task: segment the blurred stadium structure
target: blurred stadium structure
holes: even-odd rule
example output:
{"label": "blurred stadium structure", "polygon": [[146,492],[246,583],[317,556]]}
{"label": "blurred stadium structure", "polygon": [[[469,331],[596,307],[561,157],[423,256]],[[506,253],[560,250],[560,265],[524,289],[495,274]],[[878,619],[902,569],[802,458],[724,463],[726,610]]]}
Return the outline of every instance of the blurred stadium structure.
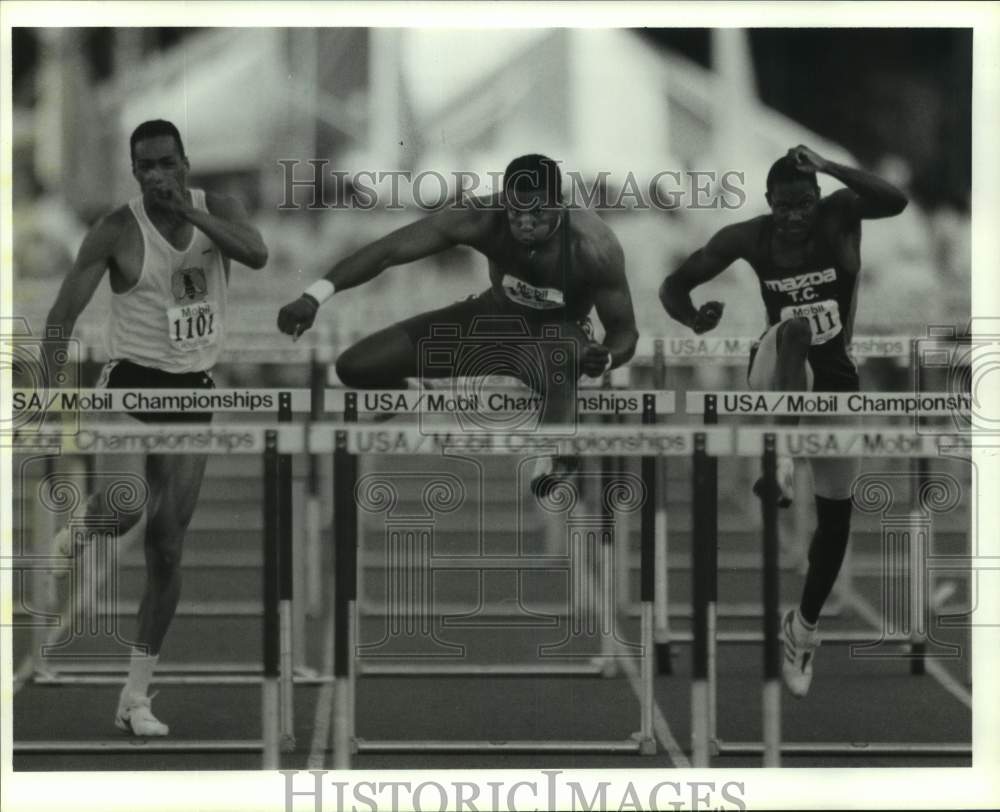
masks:
{"label": "blurred stadium structure", "polygon": [[[136,194],[128,159],[128,134],[141,120],[160,117],[173,120],[181,130],[193,170],[192,184],[237,194],[250,207],[270,247],[270,263],[263,273],[233,274],[233,332],[258,333],[259,343],[284,341],[272,327],[278,309],[339,257],[422,214],[412,205],[394,211],[343,208],[279,210],[286,184],[281,159],[301,161],[296,178],[309,177],[308,159],[329,159],[329,168],[344,171],[435,170],[451,180],[453,172],[500,172],[511,157],[526,152],[546,152],[593,181],[603,170],[612,200],[631,171],[643,190],[659,171],[745,172],[746,205],[733,210],[679,208],[603,212],[624,245],[640,330],[646,335],[680,335],[684,331],[663,314],[655,293],[665,274],[723,224],[763,213],[765,170],[788,147],[803,142],[833,160],[855,163],[845,151],[759,102],[746,31],[713,30],[710,70],[629,30],[535,29],[478,31],[399,29],[124,29],[33,29],[20,36],[34,51],[30,70],[14,77],[15,315],[27,316],[38,329],[90,221]],[[928,323],[965,324],[970,310],[970,222],[967,214],[912,205],[899,218],[864,226],[864,271],[856,331],[861,333],[924,334]],[[486,288],[485,260],[469,251],[457,250],[406,268],[391,270],[365,287],[344,293],[323,315],[345,339]],[[730,302],[719,334],[756,335],[765,321],[750,268],[734,268],[698,295]],[[104,324],[108,294],[106,284],[80,322],[85,333]],[[875,168],[905,189],[909,168],[891,157]],[[672,186],[691,195],[690,180]],[[823,178],[824,193],[835,183]]]}

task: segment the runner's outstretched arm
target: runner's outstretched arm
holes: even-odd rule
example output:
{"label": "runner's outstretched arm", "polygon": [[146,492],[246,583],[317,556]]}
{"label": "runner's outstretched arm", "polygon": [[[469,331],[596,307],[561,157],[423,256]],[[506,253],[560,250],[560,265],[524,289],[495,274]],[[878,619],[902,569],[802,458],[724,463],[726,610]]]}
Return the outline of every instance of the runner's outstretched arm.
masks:
{"label": "runner's outstretched arm", "polygon": [[321,303],[336,291],[342,291],[368,282],[390,267],[405,264],[440,252],[460,244],[474,244],[481,227],[482,217],[480,212],[469,210],[447,210],[429,216],[397,230],[371,243],[336,263],[326,275],[312,286],[298,299],[282,308],[278,317],[278,327],[284,333],[296,336],[311,326]]}
{"label": "runner's outstretched arm", "polygon": [[690,328],[698,334],[714,329],[721,319],[724,306],[721,302],[708,302],[696,309],[691,299],[691,291],[696,287],[716,277],[744,254],[743,247],[747,238],[747,224],[739,223],[724,228],[715,234],[704,247],[695,252],[675,271],[664,280],[659,291],[659,298],[665,310],[672,318]]}

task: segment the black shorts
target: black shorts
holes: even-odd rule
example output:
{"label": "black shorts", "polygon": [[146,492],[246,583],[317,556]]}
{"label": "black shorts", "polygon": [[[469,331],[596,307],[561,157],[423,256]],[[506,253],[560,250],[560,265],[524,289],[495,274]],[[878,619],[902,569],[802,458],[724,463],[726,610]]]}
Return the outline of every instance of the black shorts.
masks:
{"label": "black shorts", "polygon": [[521,379],[532,386],[534,374],[526,371],[525,360],[535,355],[535,349],[557,348],[561,345],[570,350],[569,358],[580,358],[585,344],[592,339],[593,331],[589,318],[570,320],[549,312],[529,313],[497,299],[491,288],[483,292],[442,308],[417,315],[399,323],[419,352],[418,366],[423,377],[479,377],[483,375],[507,375]]}
{"label": "black shorts", "polygon": [[[143,366],[127,360],[113,360],[108,363],[102,372],[97,388],[122,389],[178,389],[182,390],[215,389],[215,384],[208,371],[181,373],[172,373],[154,368]],[[206,423],[212,421],[212,412],[191,413],[128,412],[129,415],[145,423]]]}
{"label": "black shorts", "polygon": [[827,343],[810,348],[808,360],[813,372],[813,392],[860,392],[860,378],[854,362],[848,353],[844,340],[835,339]]}
{"label": "black shorts", "polygon": [[[853,360],[847,350],[847,345],[841,336],[823,344],[810,347],[806,358],[813,376],[811,388],[813,392],[860,392],[860,378]],[[749,382],[760,344],[773,325],[751,347],[747,369],[747,381]]]}

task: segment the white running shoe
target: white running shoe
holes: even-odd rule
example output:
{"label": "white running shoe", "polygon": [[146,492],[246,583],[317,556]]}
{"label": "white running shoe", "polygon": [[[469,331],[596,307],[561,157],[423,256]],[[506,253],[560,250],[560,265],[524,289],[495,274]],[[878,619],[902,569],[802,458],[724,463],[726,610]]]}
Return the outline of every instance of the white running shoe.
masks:
{"label": "white running shoe", "polygon": [[[776,466],[776,480],[778,488],[778,495],[777,504],[779,508],[787,508],[792,504],[794,497],[794,479],[795,467],[793,458],[783,455],[777,457]],[[753,486],[753,493],[759,498],[763,498],[764,477],[760,477]]]}
{"label": "white running shoe", "polygon": [[151,697],[130,695],[123,689],[120,697],[115,719],[115,726],[121,730],[141,738],[165,736],[169,734],[169,727],[158,720],[151,711]]}
{"label": "white running shoe", "polygon": [[782,633],[784,653],[782,668],[783,679],[790,693],[797,698],[803,698],[808,692],[812,681],[814,653],[820,642],[817,629],[807,630],[796,616],[796,610],[792,609],[785,614],[782,624]]}

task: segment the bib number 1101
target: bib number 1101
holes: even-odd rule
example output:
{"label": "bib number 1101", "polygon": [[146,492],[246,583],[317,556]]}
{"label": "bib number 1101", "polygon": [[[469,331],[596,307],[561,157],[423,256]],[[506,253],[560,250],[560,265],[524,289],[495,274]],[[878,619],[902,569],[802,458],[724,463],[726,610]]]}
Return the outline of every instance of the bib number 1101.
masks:
{"label": "bib number 1101", "polygon": [[181,341],[189,339],[201,338],[212,335],[214,331],[214,312],[207,312],[202,311],[194,315],[189,315],[183,318],[175,319],[172,324],[173,330],[173,337],[175,341]]}

